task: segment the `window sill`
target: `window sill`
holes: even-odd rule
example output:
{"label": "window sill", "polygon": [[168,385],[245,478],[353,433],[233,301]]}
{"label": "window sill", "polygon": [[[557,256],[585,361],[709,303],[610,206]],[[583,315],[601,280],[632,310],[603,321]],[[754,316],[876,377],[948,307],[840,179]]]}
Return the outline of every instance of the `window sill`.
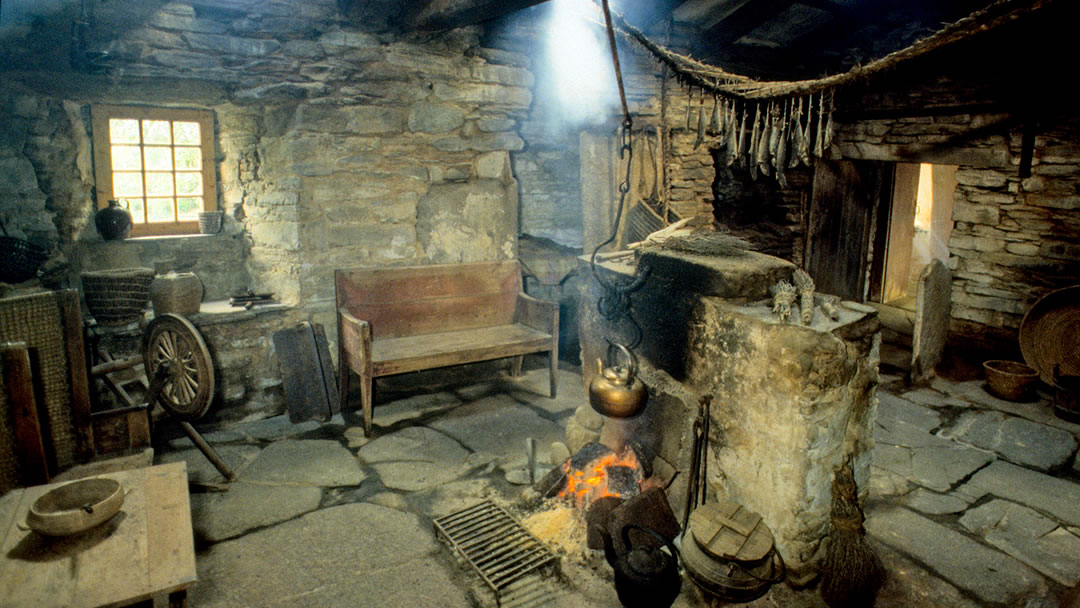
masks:
{"label": "window sill", "polygon": [[231,306],[227,300],[209,301],[201,303],[199,312],[188,317],[194,325],[201,326],[231,323],[256,318],[262,315],[293,310],[293,305],[277,303],[265,304],[254,306],[250,309]]}
{"label": "window sill", "polygon": [[229,234],[223,231],[215,234],[204,234],[200,233],[167,235],[153,235],[129,237],[119,242],[125,242],[129,241],[134,242],[175,241],[180,239],[199,238],[211,238],[227,236]]}

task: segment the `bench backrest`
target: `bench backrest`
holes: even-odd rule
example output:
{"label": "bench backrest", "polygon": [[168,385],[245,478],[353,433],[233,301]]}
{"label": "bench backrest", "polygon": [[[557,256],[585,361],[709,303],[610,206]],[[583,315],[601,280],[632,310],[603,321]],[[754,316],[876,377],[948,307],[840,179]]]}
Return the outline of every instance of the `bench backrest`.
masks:
{"label": "bench backrest", "polygon": [[344,308],[356,318],[370,322],[373,337],[396,337],[427,334],[453,330],[502,325],[512,323],[517,296],[523,290],[520,267],[517,261],[503,262],[341,269],[335,271],[336,302],[339,308]]}

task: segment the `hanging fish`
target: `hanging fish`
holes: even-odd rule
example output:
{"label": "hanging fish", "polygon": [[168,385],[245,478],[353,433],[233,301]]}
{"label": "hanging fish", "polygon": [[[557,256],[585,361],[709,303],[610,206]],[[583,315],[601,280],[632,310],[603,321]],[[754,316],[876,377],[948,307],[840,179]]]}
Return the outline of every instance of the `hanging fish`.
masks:
{"label": "hanging fish", "polygon": [[733,99],[729,105],[729,114],[727,124],[727,148],[725,160],[725,164],[729,167],[733,165],[739,156],[740,137],[741,131],[737,122],[735,110],[735,103]]}
{"label": "hanging fish", "polygon": [[811,127],[813,120],[813,107],[812,96],[808,96],[807,99],[806,125],[801,139],[800,146],[799,159],[805,166],[809,167],[810,161],[811,131]]}
{"label": "hanging fish", "polygon": [[754,159],[757,166],[757,170],[764,175],[769,175],[769,150],[772,131],[772,105],[770,102],[763,116],[763,123],[756,154]]}
{"label": "hanging fish", "polygon": [[828,149],[831,145],[833,139],[834,131],[833,115],[835,108],[835,89],[830,92],[830,101],[829,112],[824,137],[824,148]]}
{"label": "hanging fish", "polygon": [[789,122],[789,114],[793,104],[789,104],[781,118],[779,142],[775,162],[775,175],[782,188],[787,188],[787,180],[784,172],[787,167],[788,153],[790,143]]}
{"label": "hanging fish", "polygon": [[714,97],[714,104],[712,112],[709,131],[714,135],[720,135],[721,127],[719,108],[719,101],[717,96],[714,92],[713,99]]}
{"label": "hanging fish", "polygon": [[739,123],[738,134],[738,142],[736,148],[736,158],[740,163],[744,153],[749,149],[746,141],[746,137],[748,116],[748,109],[744,101],[743,105],[741,118]]}
{"label": "hanging fish", "polygon": [[702,90],[699,104],[697,130],[697,136],[693,147],[696,149],[704,140],[705,136],[706,124],[704,112],[704,90]]}
{"label": "hanging fish", "polygon": [[781,131],[781,127],[782,111],[779,107],[773,106],[770,112],[770,127],[769,148],[769,156],[767,165],[771,166],[775,166],[775,161],[778,155]]}
{"label": "hanging fish", "polygon": [[692,128],[691,116],[692,108],[692,89],[688,88],[687,93],[687,100],[686,123],[686,130],[691,132]]}
{"label": "hanging fish", "polygon": [[791,124],[789,125],[790,137],[789,142],[790,148],[787,168],[793,168],[797,166],[799,162],[800,145],[802,133],[802,128],[801,124],[803,112],[803,99],[799,98],[797,107],[794,100],[792,100],[793,113]]}
{"label": "hanging fish", "polygon": [[814,147],[814,155],[819,158],[824,157],[824,91],[821,92],[819,103],[818,124]]}
{"label": "hanging fish", "polygon": [[749,145],[747,162],[750,170],[751,178],[756,180],[757,176],[757,167],[756,160],[759,148],[761,127],[761,118],[760,103],[755,103],[755,110],[753,128]]}

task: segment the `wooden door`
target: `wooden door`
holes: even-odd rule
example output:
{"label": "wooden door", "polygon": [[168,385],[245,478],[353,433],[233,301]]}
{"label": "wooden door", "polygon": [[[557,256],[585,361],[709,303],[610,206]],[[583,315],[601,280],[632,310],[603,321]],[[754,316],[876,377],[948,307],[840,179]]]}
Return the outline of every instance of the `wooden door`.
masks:
{"label": "wooden door", "polygon": [[912,250],[915,233],[915,221],[920,174],[920,164],[899,163],[895,165],[892,188],[887,247],[884,253],[885,259],[884,291],[881,301],[886,303],[908,295],[912,269]]}
{"label": "wooden door", "polygon": [[819,159],[816,163],[808,223],[806,253],[806,270],[814,280],[818,291],[860,302],[865,300],[871,229],[876,207],[881,195],[884,163],[873,161],[836,161]]}

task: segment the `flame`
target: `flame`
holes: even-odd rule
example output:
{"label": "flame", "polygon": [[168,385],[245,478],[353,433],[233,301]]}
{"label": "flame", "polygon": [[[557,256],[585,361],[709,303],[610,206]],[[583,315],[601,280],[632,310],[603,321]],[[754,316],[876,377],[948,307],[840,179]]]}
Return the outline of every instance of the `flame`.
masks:
{"label": "flame", "polygon": [[610,467],[628,467],[635,471],[640,480],[641,466],[633,450],[628,447],[621,455],[610,453],[589,463],[584,470],[570,470],[571,465],[569,461],[562,465],[563,470],[567,475],[567,484],[559,496],[572,500],[580,508],[585,508],[600,498],[612,496],[617,497],[622,497],[621,493],[616,489],[609,488],[608,483],[609,476],[608,471]]}

